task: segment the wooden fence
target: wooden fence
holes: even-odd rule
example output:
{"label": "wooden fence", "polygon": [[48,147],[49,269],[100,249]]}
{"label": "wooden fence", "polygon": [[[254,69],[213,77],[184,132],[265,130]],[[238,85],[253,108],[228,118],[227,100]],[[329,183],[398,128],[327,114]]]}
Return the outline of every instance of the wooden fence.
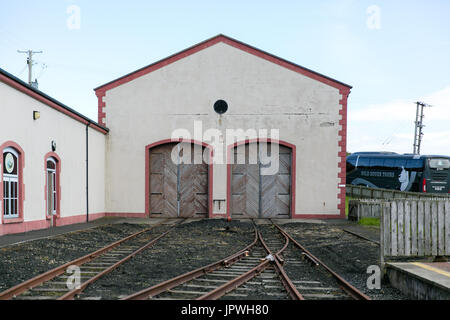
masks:
{"label": "wooden fence", "polygon": [[397,199],[420,199],[422,200],[439,198],[437,199],[446,199],[450,200],[450,195],[446,194],[421,193],[419,192],[406,192],[397,190],[374,188],[366,187],[364,186],[346,185],[346,195],[355,198],[378,199],[392,200]]}
{"label": "wooden fence", "polygon": [[380,243],[381,263],[384,264],[385,257],[405,257],[416,256],[420,257],[433,256],[450,256],[450,200],[418,200],[420,201],[401,200],[401,201],[382,202],[382,216],[380,220]]}
{"label": "wooden fence", "polygon": [[382,210],[382,201],[378,200],[360,199],[362,200],[350,200],[348,204],[348,220],[358,221],[362,218],[368,218],[366,217],[376,218],[380,218]]}

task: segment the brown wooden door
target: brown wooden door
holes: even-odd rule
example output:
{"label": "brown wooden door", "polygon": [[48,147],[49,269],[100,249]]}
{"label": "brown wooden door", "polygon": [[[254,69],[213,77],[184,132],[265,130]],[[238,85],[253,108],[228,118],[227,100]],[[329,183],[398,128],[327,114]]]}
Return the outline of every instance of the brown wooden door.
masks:
{"label": "brown wooden door", "polygon": [[205,217],[208,213],[208,165],[204,162],[197,164],[193,163],[194,156],[194,152],[202,152],[204,148],[184,143],[182,145],[185,150],[191,149],[192,164],[188,164],[172,161],[172,151],[174,147],[178,148],[176,142],[155,147],[150,150],[150,212],[151,216],[170,217]]}
{"label": "brown wooden door", "polygon": [[193,144],[190,146],[191,150],[191,164],[185,164],[183,163],[179,165],[179,190],[180,212],[180,217],[206,217],[208,213],[208,165],[202,161],[202,163],[196,163],[194,159],[201,160],[204,148]]}
{"label": "brown wooden door", "polygon": [[[231,214],[233,217],[252,218],[290,218],[291,180],[291,149],[283,146],[279,145],[279,163],[277,172],[270,175],[264,175],[262,168],[269,166],[262,164],[260,156],[260,146],[255,144],[239,145],[233,150],[234,162],[231,166]],[[242,162],[244,153],[245,155],[245,163]],[[268,148],[270,152],[270,143]],[[238,161],[241,156],[241,162]]]}
{"label": "brown wooden door", "polygon": [[[231,166],[232,175],[231,184],[231,201],[232,217],[255,218],[259,217],[260,198],[259,189],[260,178],[258,161],[249,145],[240,145],[234,148],[233,153],[234,160]],[[250,157],[251,154],[253,158]]]}

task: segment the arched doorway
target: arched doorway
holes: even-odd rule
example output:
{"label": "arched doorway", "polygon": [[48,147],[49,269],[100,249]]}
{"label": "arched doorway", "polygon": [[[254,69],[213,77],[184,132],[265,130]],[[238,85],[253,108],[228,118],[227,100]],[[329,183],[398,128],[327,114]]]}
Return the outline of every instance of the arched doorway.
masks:
{"label": "arched doorway", "polygon": [[46,216],[50,221],[50,226],[56,226],[56,220],[59,216],[60,209],[59,206],[59,198],[60,200],[59,191],[59,177],[60,167],[59,158],[53,153],[54,155],[49,155],[45,157],[46,187]]}
{"label": "arched doorway", "polygon": [[232,146],[230,151],[231,163],[229,166],[231,181],[229,188],[230,207],[229,212],[232,218],[290,218],[292,214],[294,181],[292,162],[292,148],[286,145],[264,142],[253,142],[249,143],[243,143]]}
{"label": "arched doorway", "polygon": [[188,142],[168,142],[155,145],[148,148],[148,191],[147,195],[148,199],[148,210],[150,217],[208,217],[210,205],[209,190],[209,166],[203,158],[205,152],[206,146]]}

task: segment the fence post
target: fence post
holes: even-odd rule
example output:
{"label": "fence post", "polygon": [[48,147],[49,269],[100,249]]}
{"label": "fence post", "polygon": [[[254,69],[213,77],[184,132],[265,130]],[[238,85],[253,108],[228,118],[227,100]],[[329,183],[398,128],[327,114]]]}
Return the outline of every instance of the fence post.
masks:
{"label": "fence post", "polygon": [[405,242],[404,240],[405,245],[405,249],[404,253],[406,257],[411,255],[411,203],[409,200],[405,200],[407,201],[404,201],[404,234]]}
{"label": "fence post", "polygon": [[389,234],[385,231],[390,227],[386,225],[385,226],[386,217],[386,213],[388,205],[389,204],[385,202],[381,204],[380,221],[380,262],[381,274],[384,275],[385,273],[385,262],[384,258],[385,252],[385,248],[386,234]]}
{"label": "fence post", "polygon": [[425,219],[424,221],[424,202],[425,201],[422,200],[418,201],[418,215],[417,219],[418,229],[418,255],[422,257],[425,253],[424,236]]}
{"label": "fence post", "polygon": [[392,201],[391,206],[391,255],[393,256],[397,256],[398,251],[397,240],[398,227],[397,218],[397,205],[396,201]]}
{"label": "fence post", "polygon": [[445,204],[445,225],[446,233],[445,238],[446,236],[446,255],[450,255],[450,201],[446,201]]}
{"label": "fence post", "polygon": [[438,243],[437,253],[440,257],[441,256],[445,255],[445,220],[444,203],[443,201],[439,201],[437,205],[438,213],[437,211],[438,217],[438,238],[437,245]]}
{"label": "fence post", "polygon": [[431,205],[429,200],[425,200],[427,201],[424,201],[424,245],[425,249],[424,254],[426,256],[430,256],[431,254],[431,215],[430,208],[431,210]]}
{"label": "fence post", "polygon": [[412,242],[411,251],[411,255],[416,256],[418,255],[417,237],[418,233],[417,226],[417,214],[418,212],[417,201],[413,200],[411,203],[411,244]]}
{"label": "fence post", "polygon": [[431,235],[432,247],[432,255],[435,256],[438,254],[438,233],[437,235],[438,227],[438,212],[437,203],[434,199],[432,202],[431,208],[432,226],[431,225],[432,231]]}

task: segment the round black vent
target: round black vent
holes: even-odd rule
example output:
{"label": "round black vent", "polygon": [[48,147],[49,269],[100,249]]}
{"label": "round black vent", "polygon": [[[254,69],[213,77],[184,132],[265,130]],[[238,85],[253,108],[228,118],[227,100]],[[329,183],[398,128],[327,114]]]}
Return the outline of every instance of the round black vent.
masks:
{"label": "round black vent", "polygon": [[228,110],[228,106],[226,102],[223,100],[219,100],[214,103],[214,110],[219,114],[223,114]]}

